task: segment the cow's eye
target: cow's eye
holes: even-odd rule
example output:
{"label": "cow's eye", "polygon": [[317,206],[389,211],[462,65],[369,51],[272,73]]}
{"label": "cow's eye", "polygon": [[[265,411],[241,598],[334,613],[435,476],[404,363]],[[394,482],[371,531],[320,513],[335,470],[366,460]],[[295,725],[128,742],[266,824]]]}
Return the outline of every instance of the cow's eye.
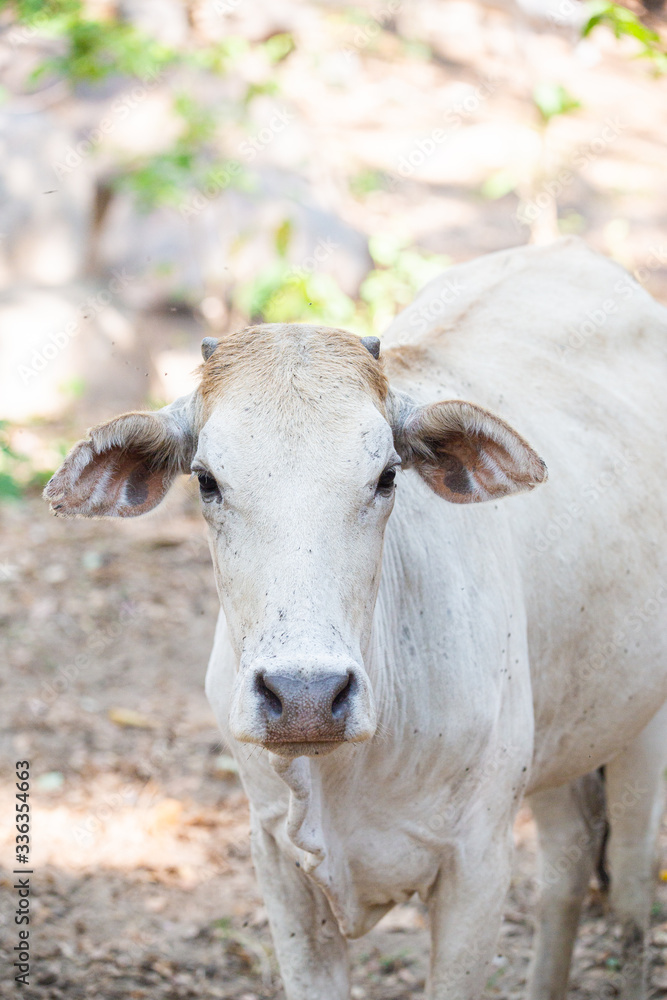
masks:
{"label": "cow's eye", "polygon": [[383,471],[378,480],[376,489],[376,493],[380,494],[384,496],[389,496],[395,487],[396,469],[393,467],[389,467]]}
{"label": "cow's eye", "polygon": [[197,472],[198,477],[201,499],[208,502],[214,500],[222,500],[220,490],[216,481],[212,476],[204,472]]}

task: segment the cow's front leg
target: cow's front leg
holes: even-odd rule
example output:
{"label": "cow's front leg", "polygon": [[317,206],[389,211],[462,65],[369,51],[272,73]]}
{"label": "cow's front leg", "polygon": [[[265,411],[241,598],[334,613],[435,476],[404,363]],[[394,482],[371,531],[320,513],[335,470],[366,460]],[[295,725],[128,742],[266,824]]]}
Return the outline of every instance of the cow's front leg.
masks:
{"label": "cow's front leg", "polygon": [[502,917],[503,906],[510,880],[513,847],[511,821],[498,827],[486,829],[453,848],[444,859],[430,902],[431,934],[431,966],[427,996],[428,1000],[479,1000],[492,969],[491,964]]}
{"label": "cow's front leg", "polygon": [[278,847],[273,837],[255,822],[252,831],[252,854],[268,914],[273,940],[287,1000],[348,1000],[350,987],[347,942],[341,933],[324,894]]}

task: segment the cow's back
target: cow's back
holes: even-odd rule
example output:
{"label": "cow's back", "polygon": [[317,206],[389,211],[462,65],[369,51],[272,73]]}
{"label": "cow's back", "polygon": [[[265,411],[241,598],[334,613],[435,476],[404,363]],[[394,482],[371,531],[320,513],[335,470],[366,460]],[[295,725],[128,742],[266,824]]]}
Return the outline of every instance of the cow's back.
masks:
{"label": "cow's back", "polygon": [[546,248],[521,248],[488,256],[452,269],[430,284],[390,327],[382,341],[390,380],[423,401],[459,397],[489,408],[512,424],[539,452],[549,467],[550,481],[531,495],[503,501],[512,529],[525,587],[536,718],[536,786],[557,783],[598,766],[641,729],[667,695],[667,504],[664,496],[663,445],[667,414],[667,312],[618,266],[591,251],[580,240],[566,239]]}

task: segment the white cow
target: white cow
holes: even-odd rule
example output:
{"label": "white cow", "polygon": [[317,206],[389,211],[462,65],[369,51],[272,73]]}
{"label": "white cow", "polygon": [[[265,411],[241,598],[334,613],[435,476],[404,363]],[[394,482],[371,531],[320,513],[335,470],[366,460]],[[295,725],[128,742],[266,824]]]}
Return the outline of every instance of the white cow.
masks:
{"label": "white cow", "polygon": [[[222,608],[207,678],[207,693],[227,742],[234,748],[251,805],[253,852],[289,1000],[343,1000],[350,994],[345,939],[363,934],[392,906],[418,893],[431,910],[432,948],[428,995],[431,1000],[476,1000],[485,985],[510,875],[513,819],[524,794],[530,794],[543,846],[543,902],[530,993],[532,1000],[564,997],[580,904],[600,847],[605,804],[594,772],[604,764],[613,904],[624,926],[624,996],[643,997],[645,945],[665,743],[667,571],[664,430],[667,423],[667,313],[619,268],[570,238],[548,248],[510,250],[458,267],[431,283],[386,332],[379,361],[377,341],[318,327],[267,324],[205,342],[200,388],[157,413],[128,413],[95,428],[72,452],[46,489],[55,511],[66,516],[136,516],[159,503],[177,472],[198,474]],[[551,480],[534,494],[499,502],[546,481],[546,468],[523,434],[548,461]]]}

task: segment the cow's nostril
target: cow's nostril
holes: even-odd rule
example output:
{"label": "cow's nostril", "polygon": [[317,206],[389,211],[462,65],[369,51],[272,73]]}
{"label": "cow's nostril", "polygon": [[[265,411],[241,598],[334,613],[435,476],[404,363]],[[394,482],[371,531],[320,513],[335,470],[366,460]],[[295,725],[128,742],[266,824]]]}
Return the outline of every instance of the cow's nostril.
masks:
{"label": "cow's nostril", "polygon": [[347,679],[343,679],[343,686],[334,697],[331,708],[332,714],[334,718],[338,718],[345,713],[350,698],[356,685],[356,681],[352,672],[348,672]]}
{"label": "cow's nostril", "polygon": [[283,705],[281,699],[271,686],[270,681],[268,683],[263,675],[258,675],[256,681],[257,692],[271,715],[275,718],[279,718],[282,714],[283,710]]}

